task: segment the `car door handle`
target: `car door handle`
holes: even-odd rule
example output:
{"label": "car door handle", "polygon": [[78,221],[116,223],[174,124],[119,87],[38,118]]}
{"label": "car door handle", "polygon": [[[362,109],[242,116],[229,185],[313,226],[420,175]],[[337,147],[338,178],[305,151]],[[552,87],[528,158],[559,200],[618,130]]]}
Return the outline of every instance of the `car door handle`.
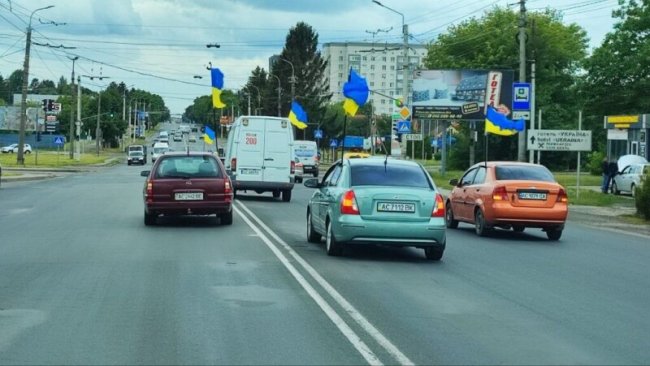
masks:
{"label": "car door handle", "polygon": [[274,159],[272,158],[267,158],[263,160],[267,161],[274,161]]}

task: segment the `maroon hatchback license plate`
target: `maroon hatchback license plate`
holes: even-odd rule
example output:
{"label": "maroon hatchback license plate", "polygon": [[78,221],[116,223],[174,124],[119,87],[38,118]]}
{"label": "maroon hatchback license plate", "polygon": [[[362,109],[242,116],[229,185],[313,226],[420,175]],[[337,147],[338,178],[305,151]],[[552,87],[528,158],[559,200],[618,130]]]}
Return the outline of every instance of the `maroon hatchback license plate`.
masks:
{"label": "maroon hatchback license plate", "polygon": [[184,193],[175,193],[175,200],[203,200],[203,193],[199,192],[188,192]]}

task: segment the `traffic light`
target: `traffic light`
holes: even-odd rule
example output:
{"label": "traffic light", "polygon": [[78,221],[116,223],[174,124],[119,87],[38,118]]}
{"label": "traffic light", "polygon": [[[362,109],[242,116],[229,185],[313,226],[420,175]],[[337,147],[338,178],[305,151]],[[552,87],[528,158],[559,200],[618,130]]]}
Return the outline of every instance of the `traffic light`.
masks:
{"label": "traffic light", "polygon": [[48,103],[48,99],[43,99],[42,102],[42,107],[43,111],[47,112]]}
{"label": "traffic light", "polygon": [[400,142],[402,141],[402,134],[398,132],[397,121],[392,121],[392,138],[395,139]]}
{"label": "traffic light", "polygon": [[54,100],[52,99],[48,99],[47,102],[47,111],[53,111],[54,109]]}

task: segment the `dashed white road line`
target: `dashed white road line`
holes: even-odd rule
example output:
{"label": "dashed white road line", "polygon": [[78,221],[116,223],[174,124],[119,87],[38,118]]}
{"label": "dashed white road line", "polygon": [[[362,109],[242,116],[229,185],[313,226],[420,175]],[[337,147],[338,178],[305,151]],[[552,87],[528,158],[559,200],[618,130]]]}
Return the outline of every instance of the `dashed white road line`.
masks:
{"label": "dashed white road line", "polygon": [[[284,248],[303,269],[309,273],[312,277],[345,311],[358,325],[401,365],[414,365],[414,363],[404,354],[389,340],[371,323],[348,301],[308,263],[297,253],[293,249],[249,209],[241,201],[235,201],[240,208],[244,211],[278,243]],[[250,224],[246,218],[248,224],[259,234],[259,229]],[[271,246],[277,250],[276,246],[266,243]],[[239,210],[239,214],[244,217]]]}

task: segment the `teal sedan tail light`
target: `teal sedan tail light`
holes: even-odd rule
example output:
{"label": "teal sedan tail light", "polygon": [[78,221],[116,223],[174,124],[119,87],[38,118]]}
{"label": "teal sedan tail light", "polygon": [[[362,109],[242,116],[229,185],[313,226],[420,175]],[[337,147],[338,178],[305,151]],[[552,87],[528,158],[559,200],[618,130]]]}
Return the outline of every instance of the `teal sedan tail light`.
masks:
{"label": "teal sedan tail light", "polygon": [[437,193],[436,196],[433,209],[432,212],[431,217],[445,217],[445,211],[444,202],[443,198],[441,194]]}
{"label": "teal sedan tail light", "polygon": [[340,210],[341,214],[356,215],[360,214],[356,200],[356,198],[353,190],[349,190],[343,195],[341,201]]}

